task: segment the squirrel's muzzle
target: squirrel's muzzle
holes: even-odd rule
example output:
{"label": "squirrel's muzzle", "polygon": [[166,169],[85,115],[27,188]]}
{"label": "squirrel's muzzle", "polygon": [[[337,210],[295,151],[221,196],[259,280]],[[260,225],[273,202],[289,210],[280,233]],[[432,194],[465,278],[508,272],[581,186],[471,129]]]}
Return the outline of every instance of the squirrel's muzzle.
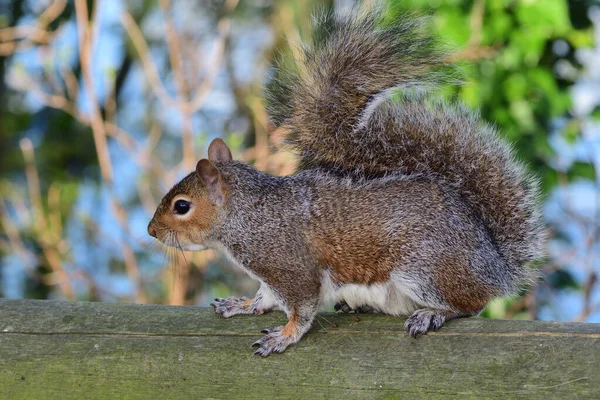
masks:
{"label": "squirrel's muzzle", "polygon": [[151,236],[156,238],[157,236],[157,232],[153,225],[152,221],[151,221],[148,226],[148,234]]}

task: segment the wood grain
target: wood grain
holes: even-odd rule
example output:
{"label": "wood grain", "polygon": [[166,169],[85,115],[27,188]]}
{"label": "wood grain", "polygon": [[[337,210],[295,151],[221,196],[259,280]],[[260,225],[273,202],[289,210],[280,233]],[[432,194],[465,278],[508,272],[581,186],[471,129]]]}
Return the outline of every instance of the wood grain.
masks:
{"label": "wood grain", "polygon": [[205,308],[144,305],[19,300],[0,300],[0,399],[267,399],[352,399],[416,399],[457,398],[600,399],[600,324],[490,320],[475,318],[452,321],[438,332],[414,340],[402,332],[402,319],[378,315],[360,315],[357,323],[354,315],[320,314],[311,331],[283,354],[262,358],[252,355],[251,343],[261,337],[260,329],[285,324],[285,316],[278,312],[260,316],[240,316],[224,319]]}

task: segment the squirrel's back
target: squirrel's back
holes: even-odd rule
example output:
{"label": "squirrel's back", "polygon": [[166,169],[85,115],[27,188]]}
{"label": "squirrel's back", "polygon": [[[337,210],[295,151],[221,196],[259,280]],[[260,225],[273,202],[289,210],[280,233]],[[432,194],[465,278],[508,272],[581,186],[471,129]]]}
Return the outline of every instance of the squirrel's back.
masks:
{"label": "squirrel's back", "polygon": [[509,145],[499,137],[495,129],[482,122],[478,116],[462,107],[434,100],[427,94],[427,88],[441,78],[446,54],[429,33],[425,19],[405,15],[389,20],[380,11],[362,10],[343,16],[328,13],[316,21],[312,43],[303,46],[296,70],[279,69],[267,89],[271,102],[270,114],[275,123],[289,130],[289,142],[300,156],[300,169],[320,169],[343,175],[356,175],[367,178],[384,176],[390,173],[422,174],[441,181],[453,188],[482,219],[493,240],[506,260],[516,286],[532,275],[523,266],[541,257],[544,237],[540,214],[537,205],[537,183],[515,159]]}

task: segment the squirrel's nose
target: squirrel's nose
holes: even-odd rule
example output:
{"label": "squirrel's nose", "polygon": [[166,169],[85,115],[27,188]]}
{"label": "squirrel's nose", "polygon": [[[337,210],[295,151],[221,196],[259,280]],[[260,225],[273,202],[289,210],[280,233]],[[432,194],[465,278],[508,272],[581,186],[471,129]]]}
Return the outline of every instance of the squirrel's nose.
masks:
{"label": "squirrel's nose", "polygon": [[157,233],[156,230],[152,224],[151,222],[148,227],[148,234],[151,236],[156,238],[157,237]]}

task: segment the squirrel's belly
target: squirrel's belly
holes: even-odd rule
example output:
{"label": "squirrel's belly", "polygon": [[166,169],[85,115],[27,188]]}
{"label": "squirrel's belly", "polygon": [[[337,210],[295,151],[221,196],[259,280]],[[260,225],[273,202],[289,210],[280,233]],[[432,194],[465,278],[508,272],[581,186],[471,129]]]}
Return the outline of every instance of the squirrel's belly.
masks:
{"label": "squirrel's belly", "polygon": [[363,306],[369,306],[374,308],[383,313],[395,315],[409,315],[421,307],[412,299],[416,297],[412,293],[410,287],[390,278],[388,282],[369,284],[337,284],[331,279],[331,275],[329,271],[325,271],[321,283],[321,302],[322,306],[329,307],[343,300],[353,309]]}

